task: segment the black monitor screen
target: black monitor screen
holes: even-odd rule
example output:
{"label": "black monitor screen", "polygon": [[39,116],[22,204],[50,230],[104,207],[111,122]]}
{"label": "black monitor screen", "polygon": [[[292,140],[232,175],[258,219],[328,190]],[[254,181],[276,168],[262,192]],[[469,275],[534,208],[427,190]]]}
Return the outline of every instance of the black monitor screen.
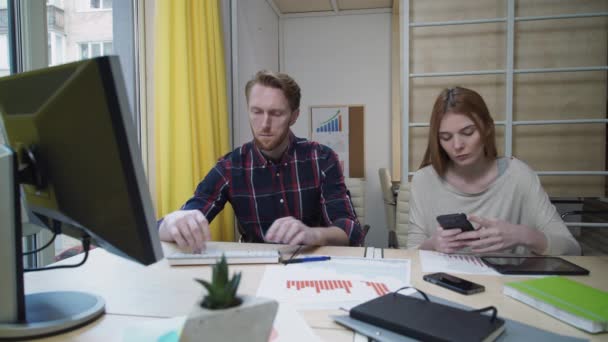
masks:
{"label": "black monitor screen", "polygon": [[[25,185],[25,192],[28,205],[33,211],[52,217],[58,217],[82,227],[92,236],[97,244],[112,252],[135,260],[144,264],[150,264],[162,258],[162,252],[155,223],[155,218],[137,140],[137,133],[128,107],[122,75],[117,57],[101,57],[15,75],[0,79],[0,110],[8,139],[8,143],[17,154],[22,167],[29,155],[38,172],[31,176],[39,185]],[[77,230],[68,230],[64,231],[71,235],[78,235]]]}

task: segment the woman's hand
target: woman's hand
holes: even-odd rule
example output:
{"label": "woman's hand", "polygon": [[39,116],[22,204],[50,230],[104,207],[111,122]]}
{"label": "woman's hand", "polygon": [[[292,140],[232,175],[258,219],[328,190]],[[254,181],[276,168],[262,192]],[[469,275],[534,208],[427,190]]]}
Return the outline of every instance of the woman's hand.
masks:
{"label": "woman's hand", "polygon": [[467,246],[467,241],[464,241],[461,237],[461,229],[443,229],[442,227],[438,227],[434,234],[428,239],[421,244],[420,249],[427,250],[433,250],[444,253],[453,253]]}
{"label": "woman's hand", "polygon": [[500,251],[511,248],[518,245],[525,245],[533,251],[537,253],[542,253],[546,248],[547,241],[543,233],[523,225],[516,225],[503,220],[482,218],[477,216],[470,215],[469,220],[479,225],[477,230],[463,233],[457,236],[460,239],[467,240],[466,246],[471,247],[471,251],[477,253],[483,253]]}

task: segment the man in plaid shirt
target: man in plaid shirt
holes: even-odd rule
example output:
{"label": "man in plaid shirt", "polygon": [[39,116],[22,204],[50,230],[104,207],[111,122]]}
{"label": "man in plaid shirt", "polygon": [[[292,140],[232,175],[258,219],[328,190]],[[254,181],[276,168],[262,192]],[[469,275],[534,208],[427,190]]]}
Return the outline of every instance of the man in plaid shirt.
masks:
{"label": "man in plaid shirt", "polygon": [[329,147],[304,139],[295,137],[290,128],[298,119],[301,94],[299,85],[287,74],[260,71],[247,83],[245,91],[247,100],[250,123],[254,139],[221,158],[198,186],[193,196],[179,210],[166,215],[160,224],[159,233],[163,241],[174,241],[181,247],[199,251],[204,248],[204,242],[210,239],[209,223],[223,208],[227,200],[233,207],[245,242],[271,242],[298,245],[359,245],[363,243],[364,235],[346,188],[341,168],[336,154]]}

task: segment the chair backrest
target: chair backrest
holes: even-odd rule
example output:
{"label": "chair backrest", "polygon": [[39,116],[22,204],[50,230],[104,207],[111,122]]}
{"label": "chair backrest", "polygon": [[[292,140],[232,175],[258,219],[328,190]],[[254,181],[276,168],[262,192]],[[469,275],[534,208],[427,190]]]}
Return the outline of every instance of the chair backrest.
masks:
{"label": "chair backrest", "polygon": [[383,196],[383,200],[385,205],[385,213],[389,232],[391,231],[395,231],[395,212],[396,200],[393,188],[391,177],[389,171],[385,168],[381,168],[377,171],[379,171],[380,184]]}
{"label": "chair backrest", "polygon": [[407,236],[409,221],[409,211],[410,207],[409,203],[410,197],[410,183],[406,181],[404,182],[402,181],[400,185],[399,190],[397,195],[396,214],[396,232],[398,244],[401,248],[406,248]]}
{"label": "chair backrest", "polygon": [[362,178],[345,178],[345,184],[349,191],[354,208],[360,223],[363,225],[365,224],[365,180]]}
{"label": "chair backrest", "polygon": [[370,229],[370,225],[366,224],[365,217],[365,180],[362,178],[345,178],[345,184],[348,189],[350,193],[351,199],[360,224],[363,230],[365,237]]}
{"label": "chair backrest", "polygon": [[397,248],[399,246],[395,230],[396,230],[396,196],[389,171],[385,168],[379,168],[379,173],[380,183],[383,197],[388,233],[388,248]]}

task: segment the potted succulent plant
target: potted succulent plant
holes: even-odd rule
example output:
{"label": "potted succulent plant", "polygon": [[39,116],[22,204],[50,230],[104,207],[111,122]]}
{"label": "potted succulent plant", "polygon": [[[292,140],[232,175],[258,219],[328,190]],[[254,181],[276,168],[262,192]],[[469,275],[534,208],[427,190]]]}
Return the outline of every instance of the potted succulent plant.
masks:
{"label": "potted succulent plant", "polygon": [[277,310],[279,304],[274,300],[244,295],[236,296],[241,276],[241,272],[234,274],[230,280],[228,266],[224,255],[221,259],[213,266],[211,282],[200,279],[194,279],[205,287],[207,293],[189,314],[182,331],[180,338],[181,342],[200,341],[254,341],[267,342],[269,337]]}

